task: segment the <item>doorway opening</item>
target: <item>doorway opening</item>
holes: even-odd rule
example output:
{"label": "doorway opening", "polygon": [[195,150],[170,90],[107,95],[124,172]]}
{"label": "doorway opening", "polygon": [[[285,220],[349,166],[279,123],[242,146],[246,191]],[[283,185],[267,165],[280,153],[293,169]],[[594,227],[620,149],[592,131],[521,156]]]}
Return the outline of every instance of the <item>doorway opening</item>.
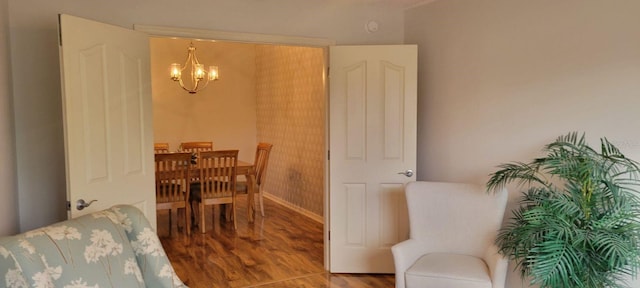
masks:
{"label": "doorway opening", "polygon": [[[274,144],[270,159],[265,197],[304,214],[325,225],[325,267],[328,267],[328,227],[324,216],[328,207],[328,165],[326,156],[328,144],[328,89],[326,81],[327,48],[332,42],[326,41],[319,47],[317,39],[298,44],[299,39],[276,37],[279,41],[253,42],[236,39],[244,34],[237,34],[230,40],[214,37],[207,31],[197,38],[218,39],[224,40],[197,40],[192,33],[184,39],[180,33],[150,37],[152,92],[154,116],[154,142],[168,142],[175,150],[182,141],[213,141],[215,149],[240,149],[239,159],[252,163],[257,142],[268,142]],[[169,64],[174,63],[183,63],[186,57],[186,49],[191,41],[196,46],[198,59],[202,64],[219,66],[220,79],[195,94],[189,94],[169,79]],[[144,32],[157,31],[157,27],[135,27]]]}

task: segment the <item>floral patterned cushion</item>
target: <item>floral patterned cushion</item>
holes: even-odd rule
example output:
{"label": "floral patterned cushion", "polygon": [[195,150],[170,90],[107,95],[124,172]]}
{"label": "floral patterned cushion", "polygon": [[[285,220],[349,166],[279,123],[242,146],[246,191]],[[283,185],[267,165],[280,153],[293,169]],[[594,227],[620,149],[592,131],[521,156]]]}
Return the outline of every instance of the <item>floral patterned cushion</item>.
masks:
{"label": "floral patterned cushion", "polygon": [[127,235],[136,254],[138,264],[141,269],[143,277],[147,287],[186,287],[176,274],[167,256],[155,231],[151,228],[150,224],[142,212],[133,206],[125,205],[111,207],[116,213],[119,223],[125,228]]}
{"label": "floral patterned cushion", "polygon": [[186,287],[176,275],[155,233],[140,210],[132,206],[122,205],[13,236],[0,238],[0,287],[61,287],[65,288],[96,287]]}

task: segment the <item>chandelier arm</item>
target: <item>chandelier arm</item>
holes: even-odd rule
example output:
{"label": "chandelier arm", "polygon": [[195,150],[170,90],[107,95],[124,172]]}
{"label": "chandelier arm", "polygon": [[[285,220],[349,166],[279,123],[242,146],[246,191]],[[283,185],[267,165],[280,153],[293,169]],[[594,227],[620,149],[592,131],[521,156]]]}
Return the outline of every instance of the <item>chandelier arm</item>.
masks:
{"label": "chandelier arm", "polygon": [[192,57],[194,63],[196,64],[200,64],[200,62],[198,60],[196,55],[195,54],[195,47],[192,53],[190,53]]}
{"label": "chandelier arm", "polygon": [[203,80],[198,80],[193,87],[193,89],[189,92],[192,94],[193,94],[203,89],[207,86],[210,81],[207,79],[206,81],[205,79],[202,86],[198,86],[203,82]]}
{"label": "chandelier arm", "polygon": [[193,87],[192,92],[189,93],[195,94],[199,89],[202,89],[198,87],[200,82],[199,80],[197,81],[195,81],[195,83]]}
{"label": "chandelier arm", "polygon": [[180,87],[186,91],[190,93],[192,93],[192,91],[191,91],[187,88],[185,86],[181,78],[178,81]]}
{"label": "chandelier arm", "polygon": [[210,81],[210,79],[209,81],[207,76],[206,79],[203,85],[197,89],[201,89],[200,90],[205,88],[208,84]]}
{"label": "chandelier arm", "polygon": [[191,89],[184,87],[181,82],[181,85],[182,87],[191,94],[194,94],[199,91],[203,89],[207,86],[210,81],[208,80],[209,79],[205,80],[203,85],[201,87],[200,85],[202,82],[202,80],[196,80],[194,84]]}
{"label": "chandelier arm", "polygon": [[191,62],[192,56],[192,52],[190,51],[188,51],[188,54],[186,59],[181,71],[185,69],[189,65],[187,64],[192,64],[192,60]]}

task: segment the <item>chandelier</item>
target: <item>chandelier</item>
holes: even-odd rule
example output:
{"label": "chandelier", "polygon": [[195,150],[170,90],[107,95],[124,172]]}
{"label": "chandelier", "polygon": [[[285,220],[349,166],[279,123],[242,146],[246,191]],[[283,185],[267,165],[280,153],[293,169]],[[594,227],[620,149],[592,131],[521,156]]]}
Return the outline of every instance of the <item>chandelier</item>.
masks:
{"label": "chandelier", "polygon": [[[177,63],[170,64],[170,75],[172,80],[178,82],[180,86],[190,94],[194,94],[206,87],[209,82],[212,81],[218,80],[219,75],[217,66],[209,66],[209,70],[205,72],[204,65],[199,62],[195,54],[196,47],[191,43],[188,48],[188,54],[184,66]],[[190,85],[185,85],[182,76],[182,71],[186,69],[190,65]]]}

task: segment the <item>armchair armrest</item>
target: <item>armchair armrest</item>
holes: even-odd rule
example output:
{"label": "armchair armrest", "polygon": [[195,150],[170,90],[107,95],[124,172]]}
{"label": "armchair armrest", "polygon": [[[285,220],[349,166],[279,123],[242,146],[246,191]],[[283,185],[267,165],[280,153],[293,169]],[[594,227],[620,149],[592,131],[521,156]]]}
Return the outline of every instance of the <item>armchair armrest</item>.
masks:
{"label": "armchair armrest", "polygon": [[394,259],[396,279],[396,288],[405,288],[405,273],[408,268],[410,268],[413,263],[422,256],[430,251],[430,249],[427,243],[423,241],[419,241],[415,239],[409,239],[396,244],[391,247]]}
{"label": "armchair armrest", "polygon": [[490,274],[492,278],[493,288],[504,288],[509,261],[506,257],[499,253],[499,248],[493,243],[487,250],[484,255],[483,259],[487,265],[489,269]]}

